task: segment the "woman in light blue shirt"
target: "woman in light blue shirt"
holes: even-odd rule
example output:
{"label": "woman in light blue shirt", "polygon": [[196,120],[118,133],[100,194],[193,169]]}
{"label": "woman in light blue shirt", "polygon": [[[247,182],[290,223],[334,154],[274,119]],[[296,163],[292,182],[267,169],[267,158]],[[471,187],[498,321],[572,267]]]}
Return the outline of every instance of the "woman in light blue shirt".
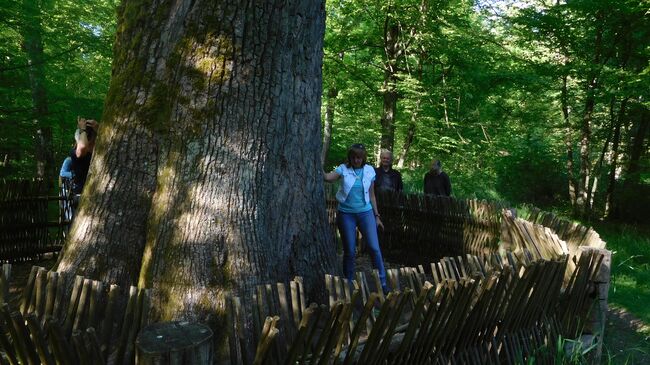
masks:
{"label": "woman in light blue shirt", "polygon": [[368,245],[374,266],[378,270],[383,291],[388,292],[384,266],[378,240],[377,227],[383,227],[377,207],[374,191],[375,172],[373,167],[366,164],[367,153],[365,147],[361,144],[354,144],[348,150],[346,163],[338,166],[333,172],[325,173],[324,179],[328,182],[333,182],[339,179],[342,180],[336,196],[338,202],[337,225],[342,239],[344,252],[343,263],[344,274],[348,280],[353,280],[355,272],[355,257],[356,229],[359,228]]}

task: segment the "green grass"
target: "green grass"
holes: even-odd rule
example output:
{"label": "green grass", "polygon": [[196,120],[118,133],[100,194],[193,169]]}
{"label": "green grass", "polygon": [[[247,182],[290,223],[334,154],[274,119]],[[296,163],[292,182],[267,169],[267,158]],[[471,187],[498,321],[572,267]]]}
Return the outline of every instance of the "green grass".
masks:
{"label": "green grass", "polygon": [[646,364],[650,355],[650,333],[647,326],[650,322],[650,229],[629,225],[608,223],[606,224],[597,224],[594,228],[607,243],[607,248],[612,251],[611,281],[608,301],[610,306],[620,308],[628,312],[646,324],[645,329],[635,330],[636,326],[631,326],[628,319],[615,318],[614,314],[610,316],[605,333],[602,364]]}
{"label": "green grass", "polygon": [[594,227],[603,240],[607,242],[607,248],[612,251],[611,283],[609,297],[609,303],[619,307],[625,308],[645,323],[650,323],[650,232],[637,227],[627,225],[601,224]]}

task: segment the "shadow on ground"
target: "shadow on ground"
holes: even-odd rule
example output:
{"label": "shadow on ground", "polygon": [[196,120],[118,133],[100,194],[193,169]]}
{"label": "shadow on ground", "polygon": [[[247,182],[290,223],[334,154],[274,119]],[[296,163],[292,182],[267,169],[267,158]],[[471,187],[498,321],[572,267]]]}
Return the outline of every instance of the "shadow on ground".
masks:
{"label": "shadow on ground", "polygon": [[608,312],[607,326],[605,330],[605,340],[603,351],[602,364],[612,364],[645,365],[650,364],[650,326],[644,323],[622,308],[611,307]]}

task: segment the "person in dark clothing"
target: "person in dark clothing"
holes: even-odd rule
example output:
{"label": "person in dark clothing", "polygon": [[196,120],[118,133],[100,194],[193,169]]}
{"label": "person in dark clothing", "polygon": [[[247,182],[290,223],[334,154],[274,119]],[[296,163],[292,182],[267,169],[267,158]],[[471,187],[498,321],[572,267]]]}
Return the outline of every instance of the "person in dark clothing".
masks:
{"label": "person in dark clothing", "polygon": [[91,152],[78,156],[76,149],[72,149],[69,156],[71,159],[72,183],[72,192],[75,194],[81,194],[86,181],[92,156],[92,152]]}
{"label": "person in dark clothing", "polygon": [[96,138],[96,133],[98,125],[97,121],[78,118],[78,128],[75,133],[75,139],[76,143],[74,148],[70,152],[69,156],[71,160],[69,168],[71,172],[72,190],[72,194],[81,194],[86,181],[87,176],[89,169]]}
{"label": "person in dark clothing", "polygon": [[424,193],[439,196],[451,196],[451,185],[450,180],[447,174],[442,171],[441,164],[440,160],[434,160],[432,164],[432,168],[424,177]]}
{"label": "person in dark clothing", "polygon": [[80,195],[86,182],[96,138],[96,134],[98,123],[93,120],[88,120],[78,117],[77,122],[77,128],[75,132],[75,144],[69,154],[65,159],[60,170],[59,176],[60,196],[60,215],[61,222],[66,223],[64,235],[67,235],[67,230],[74,217],[79,201]]}
{"label": "person in dark clothing", "polygon": [[401,174],[392,168],[392,152],[385,149],[381,151],[380,158],[380,166],[375,169],[376,175],[375,188],[379,191],[392,191],[401,192],[403,189],[403,184]]}

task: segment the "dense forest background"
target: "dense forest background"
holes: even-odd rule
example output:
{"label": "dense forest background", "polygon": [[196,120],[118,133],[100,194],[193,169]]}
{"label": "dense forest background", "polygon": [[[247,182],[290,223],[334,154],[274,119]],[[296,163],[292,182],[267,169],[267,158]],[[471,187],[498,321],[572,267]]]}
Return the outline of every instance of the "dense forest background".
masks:
{"label": "dense forest background", "polygon": [[[327,171],[343,160],[348,145],[359,141],[370,147],[375,162],[380,148],[393,149],[396,167],[404,174],[407,191],[421,191],[423,176],[433,158],[439,158],[451,178],[455,196],[504,200],[516,205],[527,203],[589,219],[611,218],[649,223],[650,185],[650,65],[650,0],[490,1],[444,0],[339,1],[326,2],[327,20],[323,74],[322,118],[324,127],[324,163]],[[112,47],[116,26],[117,0],[74,1],[64,0],[0,0],[0,178],[54,177],[72,145],[77,116],[100,119],[111,74]],[[133,6],[146,6],[146,1],[128,1]]]}

